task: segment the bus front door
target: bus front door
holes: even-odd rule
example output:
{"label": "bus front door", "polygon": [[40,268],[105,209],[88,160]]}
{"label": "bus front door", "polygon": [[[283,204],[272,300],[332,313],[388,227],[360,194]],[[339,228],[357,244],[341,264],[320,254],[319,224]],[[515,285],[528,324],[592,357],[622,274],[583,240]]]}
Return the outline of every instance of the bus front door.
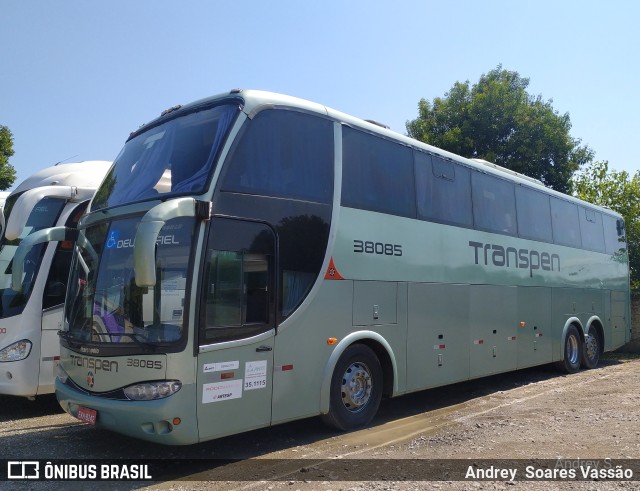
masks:
{"label": "bus front door", "polygon": [[270,227],[260,223],[214,217],[210,227],[204,267],[200,315],[200,344],[198,358],[198,420],[200,439],[209,439],[270,425],[271,410],[275,313],[275,263],[276,239]]}

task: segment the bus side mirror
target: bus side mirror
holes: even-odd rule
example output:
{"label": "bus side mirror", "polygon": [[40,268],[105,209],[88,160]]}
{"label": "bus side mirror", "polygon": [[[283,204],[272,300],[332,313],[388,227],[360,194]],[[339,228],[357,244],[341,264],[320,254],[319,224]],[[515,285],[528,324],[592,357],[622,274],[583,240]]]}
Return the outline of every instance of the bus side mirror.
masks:
{"label": "bus side mirror", "polygon": [[625,228],[624,221],[621,219],[617,219],[616,221],[617,233],[619,237],[623,236],[624,234]]}

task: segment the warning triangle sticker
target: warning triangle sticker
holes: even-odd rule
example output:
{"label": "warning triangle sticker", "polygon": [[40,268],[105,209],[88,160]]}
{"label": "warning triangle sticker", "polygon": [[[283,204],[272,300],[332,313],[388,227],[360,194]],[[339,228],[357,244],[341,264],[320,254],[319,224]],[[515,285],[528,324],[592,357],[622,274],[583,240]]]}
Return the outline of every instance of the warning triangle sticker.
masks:
{"label": "warning triangle sticker", "polygon": [[325,275],[325,279],[330,280],[344,280],[344,279],[340,274],[335,266],[332,256],[331,258]]}

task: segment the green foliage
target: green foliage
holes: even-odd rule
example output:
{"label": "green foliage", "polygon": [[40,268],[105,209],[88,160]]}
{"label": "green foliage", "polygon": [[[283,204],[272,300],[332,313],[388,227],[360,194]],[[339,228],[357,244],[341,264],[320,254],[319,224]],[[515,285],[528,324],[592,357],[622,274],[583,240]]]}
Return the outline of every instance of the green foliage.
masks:
{"label": "green foliage", "polygon": [[504,70],[499,66],[487,74],[483,74],[477,84],[456,82],[444,98],[436,97],[432,103],[424,99],[419,102],[417,119],[405,123],[409,136],[438,147],[469,158],[481,158],[540,180],[546,185],[561,192],[570,192],[572,174],[582,165],[591,161],[593,157],[593,151],[570,136],[571,122],[568,114],[560,115],[553,109],[551,100],[545,102],[540,95],[533,97],[526,90],[530,79],[520,77],[519,73]]}
{"label": "green foliage", "polygon": [[608,161],[592,163],[574,176],[573,181],[574,194],[581,199],[598,205],[607,207],[624,216],[631,274],[631,286],[636,289],[640,287],[640,171],[632,176],[626,171],[619,172],[608,168]]}
{"label": "green foliage", "polygon": [[11,132],[8,127],[0,125],[0,190],[6,190],[12,185],[16,178],[16,172],[14,167],[9,162],[9,158],[14,154],[13,145],[13,138]]}

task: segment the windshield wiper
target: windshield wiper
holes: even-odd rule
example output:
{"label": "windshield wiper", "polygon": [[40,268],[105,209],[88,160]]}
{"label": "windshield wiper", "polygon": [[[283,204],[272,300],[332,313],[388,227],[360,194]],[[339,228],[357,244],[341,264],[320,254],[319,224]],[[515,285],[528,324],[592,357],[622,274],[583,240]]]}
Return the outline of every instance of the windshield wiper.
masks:
{"label": "windshield wiper", "polygon": [[73,345],[77,347],[80,346],[80,342],[68,331],[58,330],[60,331],[57,331],[58,336]]}

